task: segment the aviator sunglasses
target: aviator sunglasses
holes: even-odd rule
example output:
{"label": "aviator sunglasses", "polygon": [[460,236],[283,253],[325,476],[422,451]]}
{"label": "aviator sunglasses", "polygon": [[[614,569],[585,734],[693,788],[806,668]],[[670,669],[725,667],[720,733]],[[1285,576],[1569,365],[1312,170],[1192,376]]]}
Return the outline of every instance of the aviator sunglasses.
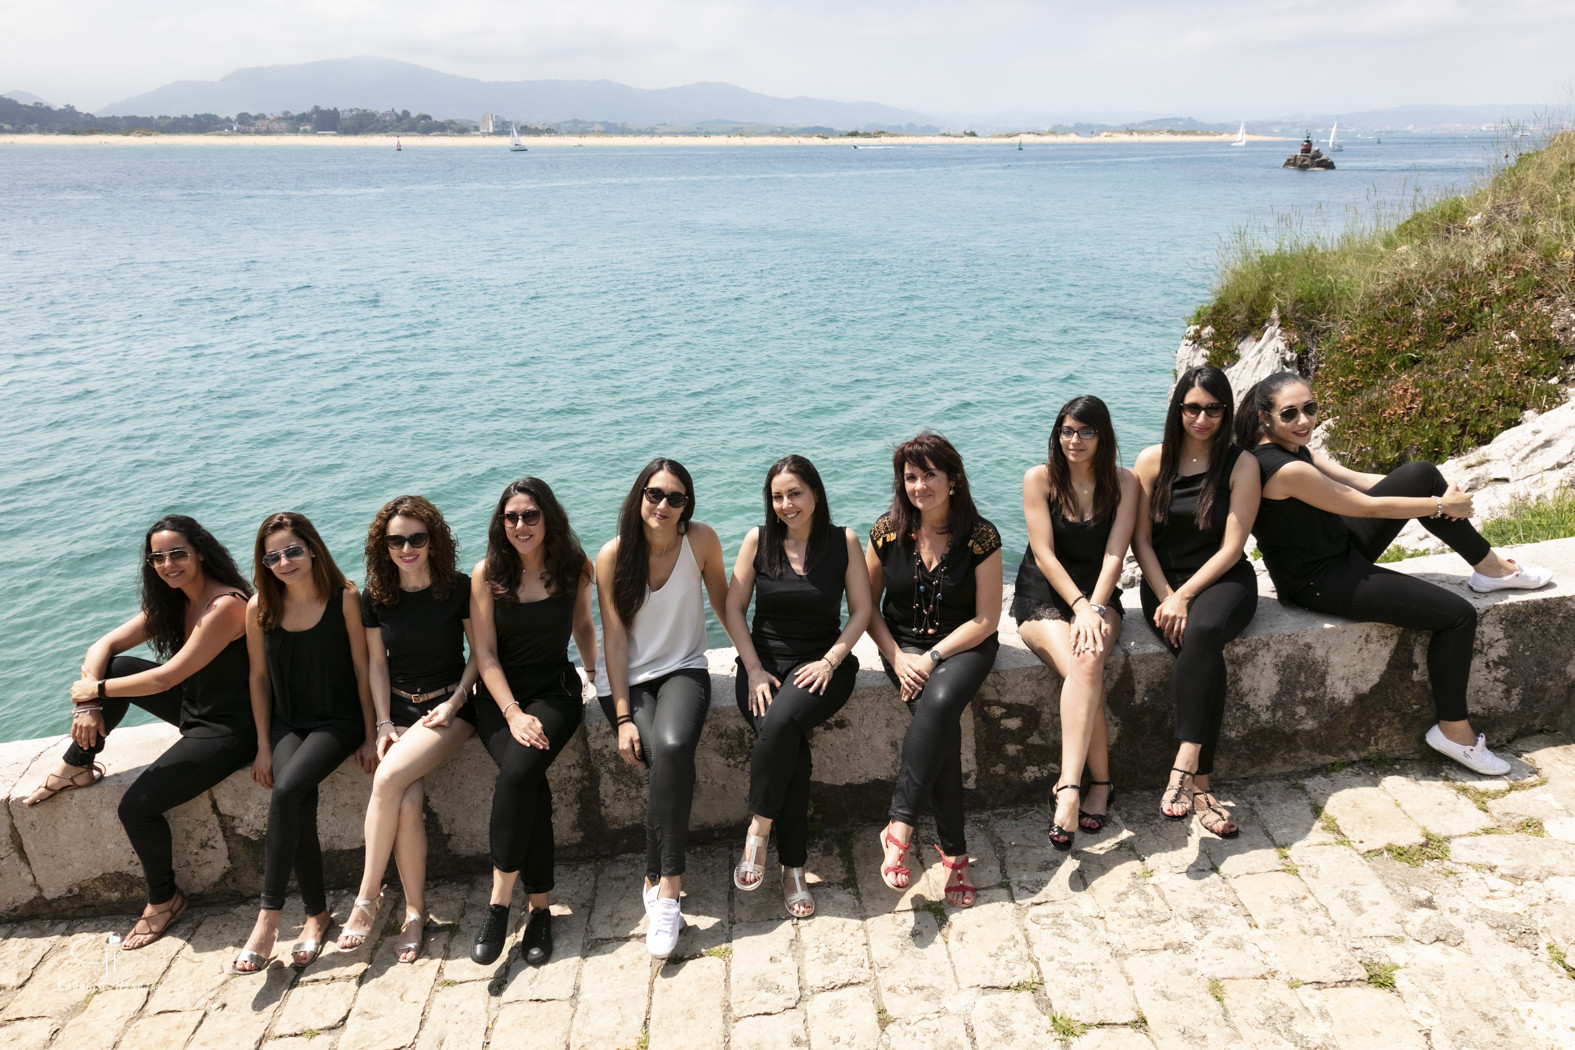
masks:
{"label": "aviator sunglasses", "polygon": [[166,552],[152,552],[147,557],[147,562],[154,567],[162,566],[166,560],[173,564],[183,563],[191,557],[191,551],[183,548],[176,548]]}
{"label": "aviator sunglasses", "polygon": [[1310,418],[1316,418],[1320,409],[1319,403],[1314,399],[1300,406],[1288,406],[1277,412],[1279,420],[1285,423],[1293,422],[1300,413]]}
{"label": "aviator sunglasses", "polygon": [[397,550],[403,550],[407,546],[412,549],[417,550],[426,547],[429,541],[429,532],[417,532],[407,535],[389,533],[385,535],[385,542],[390,549]]}
{"label": "aviator sunglasses", "polygon": [[307,552],[305,547],[299,544],[292,544],[280,550],[268,552],[262,555],[261,561],[264,566],[272,568],[278,564],[282,558],[287,558],[293,561],[302,558]]}
{"label": "aviator sunglasses", "polygon": [[506,525],[511,528],[517,527],[522,523],[529,528],[535,526],[541,521],[542,511],[537,507],[520,512],[504,512],[502,517]]}
{"label": "aviator sunglasses", "polygon": [[689,499],[686,493],[679,491],[664,491],[655,487],[646,487],[643,491],[644,499],[653,506],[659,505],[665,500],[670,508],[680,509],[686,505]]}
{"label": "aviator sunglasses", "polygon": [[1200,413],[1211,419],[1220,419],[1224,413],[1226,406],[1218,402],[1203,404],[1187,402],[1182,404],[1181,409],[1182,414],[1188,418],[1196,418]]}

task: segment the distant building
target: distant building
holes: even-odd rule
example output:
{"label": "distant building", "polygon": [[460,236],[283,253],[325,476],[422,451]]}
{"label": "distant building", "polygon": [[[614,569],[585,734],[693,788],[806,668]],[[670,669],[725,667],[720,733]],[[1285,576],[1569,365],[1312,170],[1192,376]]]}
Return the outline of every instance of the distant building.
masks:
{"label": "distant building", "polygon": [[481,115],[479,126],[479,132],[482,134],[491,134],[495,133],[495,119],[492,113],[488,112]]}

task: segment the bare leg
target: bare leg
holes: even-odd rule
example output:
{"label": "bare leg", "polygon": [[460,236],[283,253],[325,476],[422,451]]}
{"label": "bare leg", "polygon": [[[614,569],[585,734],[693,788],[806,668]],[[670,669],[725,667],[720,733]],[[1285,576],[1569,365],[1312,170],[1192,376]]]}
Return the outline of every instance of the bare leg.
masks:
{"label": "bare leg", "polygon": [[[1094,741],[1096,722],[1103,728],[1099,715],[1103,696],[1103,672],[1105,656],[1112,650],[1112,639],[1107,638],[1103,652],[1087,652],[1073,655],[1069,623],[1057,620],[1037,620],[1021,624],[1019,635],[1034,653],[1062,677],[1060,708],[1062,736],[1062,763],[1057,785],[1079,785]],[[1065,791],[1056,794],[1054,823],[1062,828],[1077,828],[1079,796],[1077,792]],[[1102,748],[1101,760],[1108,773],[1108,764]]]}
{"label": "bare leg", "polygon": [[[745,836],[768,840],[774,820],[751,814],[751,821]],[[756,864],[764,864],[766,851],[764,845],[752,849],[747,841],[741,859],[745,862]],[[752,886],[761,882],[761,876],[740,873],[739,881],[746,885]]]}
{"label": "bare leg", "polygon": [[[246,942],[245,948],[261,956],[266,960],[272,953],[280,929],[281,911],[273,909],[261,909],[253,929]],[[238,960],[234,965],[237,970],[244,973],[252,973],[264,967]]]}
{"label": "bare leg", "polygon": [[[910,843],[914,829],[912,825],[897,821],[891,821],[887,826],[887,832],[899,842],[905,845]],[[883,839],[884,854],[882,867],[891,867],[902,862],[902,851]],[[892,875],[893,882],[904,888],[909,884],[903,875]]]}
{"label": "bare leg", "polygon": [[408,911],[424,913],[424,884],[427,843],[423,804],[424,796],[423,781],[417,780],[407,787],[400,803],[398,829],[394,845],[396,867],[399,873]]}

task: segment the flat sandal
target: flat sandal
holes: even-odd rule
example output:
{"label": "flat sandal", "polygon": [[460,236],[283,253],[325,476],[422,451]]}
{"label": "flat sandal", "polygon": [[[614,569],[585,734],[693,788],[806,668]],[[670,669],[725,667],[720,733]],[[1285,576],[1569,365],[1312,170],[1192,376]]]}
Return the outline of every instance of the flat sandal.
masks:
{"label": "flat sandal", "polygon": [[[802,866],[794,867],[783,866],[784,905],[789,914],[796,919],[806,919],[814,915],[815,903],[808,886],[805,870]],[[795,906],[808,905],[807,910],[802,912],[796,911]]]}
{"label": "flat sandal", "polygon": [[[1182,773],[1182,777],[1175,786],[1167,788],[1162,795],[1160,806],[1162,815],[1171,820],[1184,820],[1192,813],[1193,803],[1191,783],[1196,771],[1184,770],[1173,766],[1170,771]],[[1180,813],[1170,813],[1167,808],[1181,805],[1184,801],[1186,809]]]}
{"label": "flat sandal", "polygon": [[[1194,811],[1198,817],[1200,825],[1207,831],[1223,839],[1235,838],[1239,833],[1240,829],[1229,812],[1213,795],[1211,791],[1193,791]],[[1208,804],[1198,809],[1196,801],[1199,797],[1205,799]],[[1215,826],[1211,827],[1209,821],[1210,817],[1214,818]],[[1216,830],[1229,825],[1230,831]]]}
{"label": "flat sandal", "polygon": [[[188,902],[186,896],[177,889],[164,907],[139,917],[121,946],[123,951],[137,950],[150,945],[159,940],[176,921],[180,919],[187,909]],[[148,937],[143,943],[133,946],[128,943],[131,937]],[[154,920],[163,919],[162,923],[155,925]]]}

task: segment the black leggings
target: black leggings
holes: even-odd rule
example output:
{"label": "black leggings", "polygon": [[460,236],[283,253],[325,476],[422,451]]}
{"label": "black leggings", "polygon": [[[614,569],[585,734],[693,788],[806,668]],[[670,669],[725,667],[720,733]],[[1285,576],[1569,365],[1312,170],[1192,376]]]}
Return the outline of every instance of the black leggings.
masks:
{"label": "black leggings", "polygon": [[838,666],[821,695],[791,684],[794,670],[810,661],[800,661],[787,667],[771,666],[765,668],[782,682],[764,716],[750,714],[748,677],[740,659],[735,677],[736,705],[757,736],[751,760],[751,775],[748,806],[751,813],[773,821],[777,838],[777,856],[785,867],[802,867],[807,863],[808,813],[812,760],[808,734],[840,710],[848,700],[855,684],[859,663],[850,653]]}
{"label": "black leggings", "polygon": [[[1172,680],[1176,722],[1175,737],[1178,741],[1202,745],[1196,773],[1210,775],[1221,729],[1227,689],[1227,668],[1223,653],[1224,644],[1240,635],[1254,617],[1258,598],[1256,574],[1249,562],[1242,560],[1197,595],[1189,606],[1181,646],[1172,646],[1155,624],[1155,612],[1161,602],[1145,580],[1141,588],[1142,611],[1148,624],[1177,657]],[[1185,576],[1169,579],[1173,588],[1186,582]]]}
{"label": "black leggings", "polygon": [[493,795],[489,841],[492,866],[501,873],[521,873],[527,893],[547,893],[554,888],[555,843],[552,823],[553,807],[551,789],[545,773],[583,722],[584,707],[577,690],[572,691],[560,682],[550,691],[511,690],[523,713],[538,719],[550,745],[546,750],[525,746],[514,738],[494,699],[482,689],[475,701],[478,733],[498,768]]}
{"label": "black leggings", "polygon": [[[940,846],[949,857],[966,854],[961,753],[961,717],[994,665],[1000,641],[993,636],[976,647],[949,657],[934,669],[919,696],[906,702],[913,719],[904,739],[897,782],[889,812],[891,820],[913,825],[926,799],[930,802]],[[902,651],[916,655],[927,651],[915,646],[902,646]],[[895,670],[885,664],[886,674],[896,683]]]}
{"label": "black leggings", "polygon": [[[1474,607],[1462,596],[1425,581],[1372,564],[1399,534],[1406,520],[1344,518],[1352,541],[1344,562],[1323,572],[1289,600],[1314,611],[1433,632],[1428,649],[1428,664],[1437,720],[1456,721],[1468,719],[1466,692],[1472,658],[1477,617]],[[1372,496],[1442,496],[1448,485],[1431,462],[1416,461],[1402,466],[1368,490]],[[1487,557],[1492,548],[1469,522],[1423,517],[1421,524],[1473,565]]]}
{"label": "black leggings", "polygon": [[306,914],[315,915],[327,909],[322,859],[317,826],[318,786],[365,740],[362,727],[342,722],[308,729],[296,729],[275,721],[270,730],[273,779],[266,834],[264,876],[260,908],[274,910],[283,908],[290,872],[294,871]]}
{"label": "black leggings", "polygon": [[[143,867],[150,905],[161,905],[171,900],[176,891],[171,834],[165,813],[207,791],[256,757],[256,735],[205,728],[200,735],[184,735],[147,767],[123,795],[118,808],[118,816]],[[179,726],[181,705],[178,689],[139,697],[109,698],[101,702],[106,733],[118,725],[133,703],[168,723]],[[105,678],[125,677],[153,669],[160,665],[137,657],[120,655],[112,658]],[[73,742],[66,751],[64,761],[75,766],[89,766],[104,746],[102,738],[94,748],[82,749]]]}
{"label": "black leggings", "polygon": [[[710,675],[706,669],[682,669],[630,688],[631,713],[639,735],[642,760],[650,770],[647,824],[647,879],[654,882],[660,878],[684,875],[689,822],[695,779],[695,754],[710,702]],[[610,726],[616,731],[616,709],[611,696],[600,698]]]}

